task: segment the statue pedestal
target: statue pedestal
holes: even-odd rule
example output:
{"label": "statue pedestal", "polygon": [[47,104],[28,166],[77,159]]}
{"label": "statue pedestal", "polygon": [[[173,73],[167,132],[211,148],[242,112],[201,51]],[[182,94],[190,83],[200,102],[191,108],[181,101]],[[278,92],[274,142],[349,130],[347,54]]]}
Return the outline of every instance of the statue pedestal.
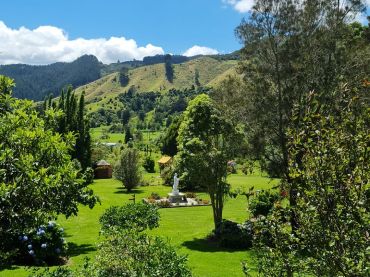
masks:
{"label": "statue pedestal", "polygon": [[170,203],[187,203],[187,201],[186,197],[184,193],[176,193],[170,192],[172,193],[168,193],[168,198]]}

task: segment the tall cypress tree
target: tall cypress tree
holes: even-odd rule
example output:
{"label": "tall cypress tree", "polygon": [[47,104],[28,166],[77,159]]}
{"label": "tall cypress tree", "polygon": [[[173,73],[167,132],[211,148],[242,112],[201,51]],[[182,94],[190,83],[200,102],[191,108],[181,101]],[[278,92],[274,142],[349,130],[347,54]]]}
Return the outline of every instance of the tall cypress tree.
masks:
{"label": "tall cypress tree", "polygon": [[75,96],[71,86],[69,86],[65,91],[63,90],[60,98],[58,104],[49,100],[51,99],[46,99],[44,103],[44,109],[50,108],[51,106],[59,109],[63,111],[63,115],[60,117],[56,131],[61,134],[65,134],[71,132],[75,134],[76,138],[75,148],[71,152],[71,156],[79,161],[83,169],[85,169],[91,165],[91,139],[89,131],[89,124],[85,117],[85,108],[84,91],[78,101],[76,96]]}

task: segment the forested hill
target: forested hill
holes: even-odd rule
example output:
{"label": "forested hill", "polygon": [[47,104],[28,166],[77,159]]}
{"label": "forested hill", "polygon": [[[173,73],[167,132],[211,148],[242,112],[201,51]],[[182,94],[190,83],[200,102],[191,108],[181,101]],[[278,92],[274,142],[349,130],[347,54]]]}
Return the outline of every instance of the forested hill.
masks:
{"label": "forested hill", "polygon": [[[200,60],[200,68],[189,68],[189,73],[182,70],[174,72],[176,79],[172,85],[172,79],[170,84],[162,84],[164,79],[160,80],[163,75],[157,76],[161,78],[154,78],[160,81],[162,87],[154,85],[153,89],[162,90],[166,87],[185,87],[194,82],[195,73],[195,69],[201,73],[199,78],[208,82],[215,78],[229,68],[230,64],[234,64],[239,55],[238,51],[233,53],[224,55],[199,56],[189,57],[178,55],[160,55],[144,57],[142,61],[137,60],[113,63],[108,65],[103,64],[94,55],[84,55],[70,63],[62,62],[55,63],[48,65],[30,65],[22,64],[0,65],[0,75],[5,75],[15,80],[16,86],[12,94],[18,98],[25,98],[37,101],[41,101],[51,94],[55,97],[59,96],[62,88],[71,84],[74,88],[83,86],[113,73],[122,72],[126,73],[136,68],[143,68],[147,66],[154,66],[158,67],[152,74],[160,73],[165,63],[172,68],[176,68],[178,65],[185,64],[194,60],[197,65]],[[138,79],[132,85],[136,85],[139,90],[142,83],[148,83],[153,76],[149,76],[143,71],[139,71],[140,74],[131,73]],[[189,79],[183,84],[179,84],[178,80]],[[152,89],[152,87],[143,85],[142,89]],[[213,63],[208,63],[209,59],[213,60]],[[202,72],[203,69],[210,72]],[[211,67],[216,65],[216,69]]]}
{"label": "forested hill", "polygon": [[34,100],[43,100],[45,96],[52,93],[56,96],[58,96],[62,88],[68,84],[77,87],[91,82],[100,78],[102,65],[94,55],[84,55],[70,63],[60,62],[48,65],[36,66],[22,64],[6,65],[0,65],[0,75],[5,75],[15,80],[16,86],[14,89],[13,95],[18,98],[26,98]]}
{"label": "forested hill", "polygon": [[[186,62],[171,65],[172,74],[169,74],[164,63],[146,65],[123,72],[116,72],[105,76],[95,81],[77,88],[75,93],[80,94],[83,90],[85,93],[85,97],[89,111],[95,111],[103,107],[106,109],[115,110],[120,109],[119,105],[116,105],[116,99],[120,94],[132,91],[140,93],[151,92],[155,92],[164,93],[174,89],[181,90],[197,87],[214,87],[230,75],[234,75],[237,62],[236,60],[222,60],[207,56],[201,56]],[[170,81],[168,74],[172,77]]]}

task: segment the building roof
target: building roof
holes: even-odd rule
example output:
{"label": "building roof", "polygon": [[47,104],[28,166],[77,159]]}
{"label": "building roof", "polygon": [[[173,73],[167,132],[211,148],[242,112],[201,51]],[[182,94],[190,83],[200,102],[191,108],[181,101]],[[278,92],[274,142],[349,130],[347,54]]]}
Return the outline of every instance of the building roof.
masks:
{"label": "building roof", "polygon": [[158,161],[158,163],[162,164],[166,164],[172,160],[172,157],[168,156],[165,156],[161,157]]}
{"label": "building roof", "polygon": [[101,161],[97,162],[97,166],[109,166],[110,165],[107,161],[103,160],[99,160]]}

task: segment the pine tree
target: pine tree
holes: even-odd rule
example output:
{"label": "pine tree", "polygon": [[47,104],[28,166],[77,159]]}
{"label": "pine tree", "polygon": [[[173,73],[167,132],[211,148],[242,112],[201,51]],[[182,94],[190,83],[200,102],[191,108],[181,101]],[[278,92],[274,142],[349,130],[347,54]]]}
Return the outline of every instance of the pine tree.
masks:
{"label": "pine tree", "polygon": [[79,161],[83,169],[85,169],[91,165],[91,138],[89,132],[89,124],[85,117],[85,108],[84,91],[78,100],[73,91],[71,85],[65,90],[62,91],[58,104],[50,99],[50,97],[44,101],[44,109],[47,109],[51,107],[59,109],[63,111],[63,115],[59,119],[56,131],[63,135],[71,132],[75,134],[76,138],[75,148],[70,152],[71,156]]}

